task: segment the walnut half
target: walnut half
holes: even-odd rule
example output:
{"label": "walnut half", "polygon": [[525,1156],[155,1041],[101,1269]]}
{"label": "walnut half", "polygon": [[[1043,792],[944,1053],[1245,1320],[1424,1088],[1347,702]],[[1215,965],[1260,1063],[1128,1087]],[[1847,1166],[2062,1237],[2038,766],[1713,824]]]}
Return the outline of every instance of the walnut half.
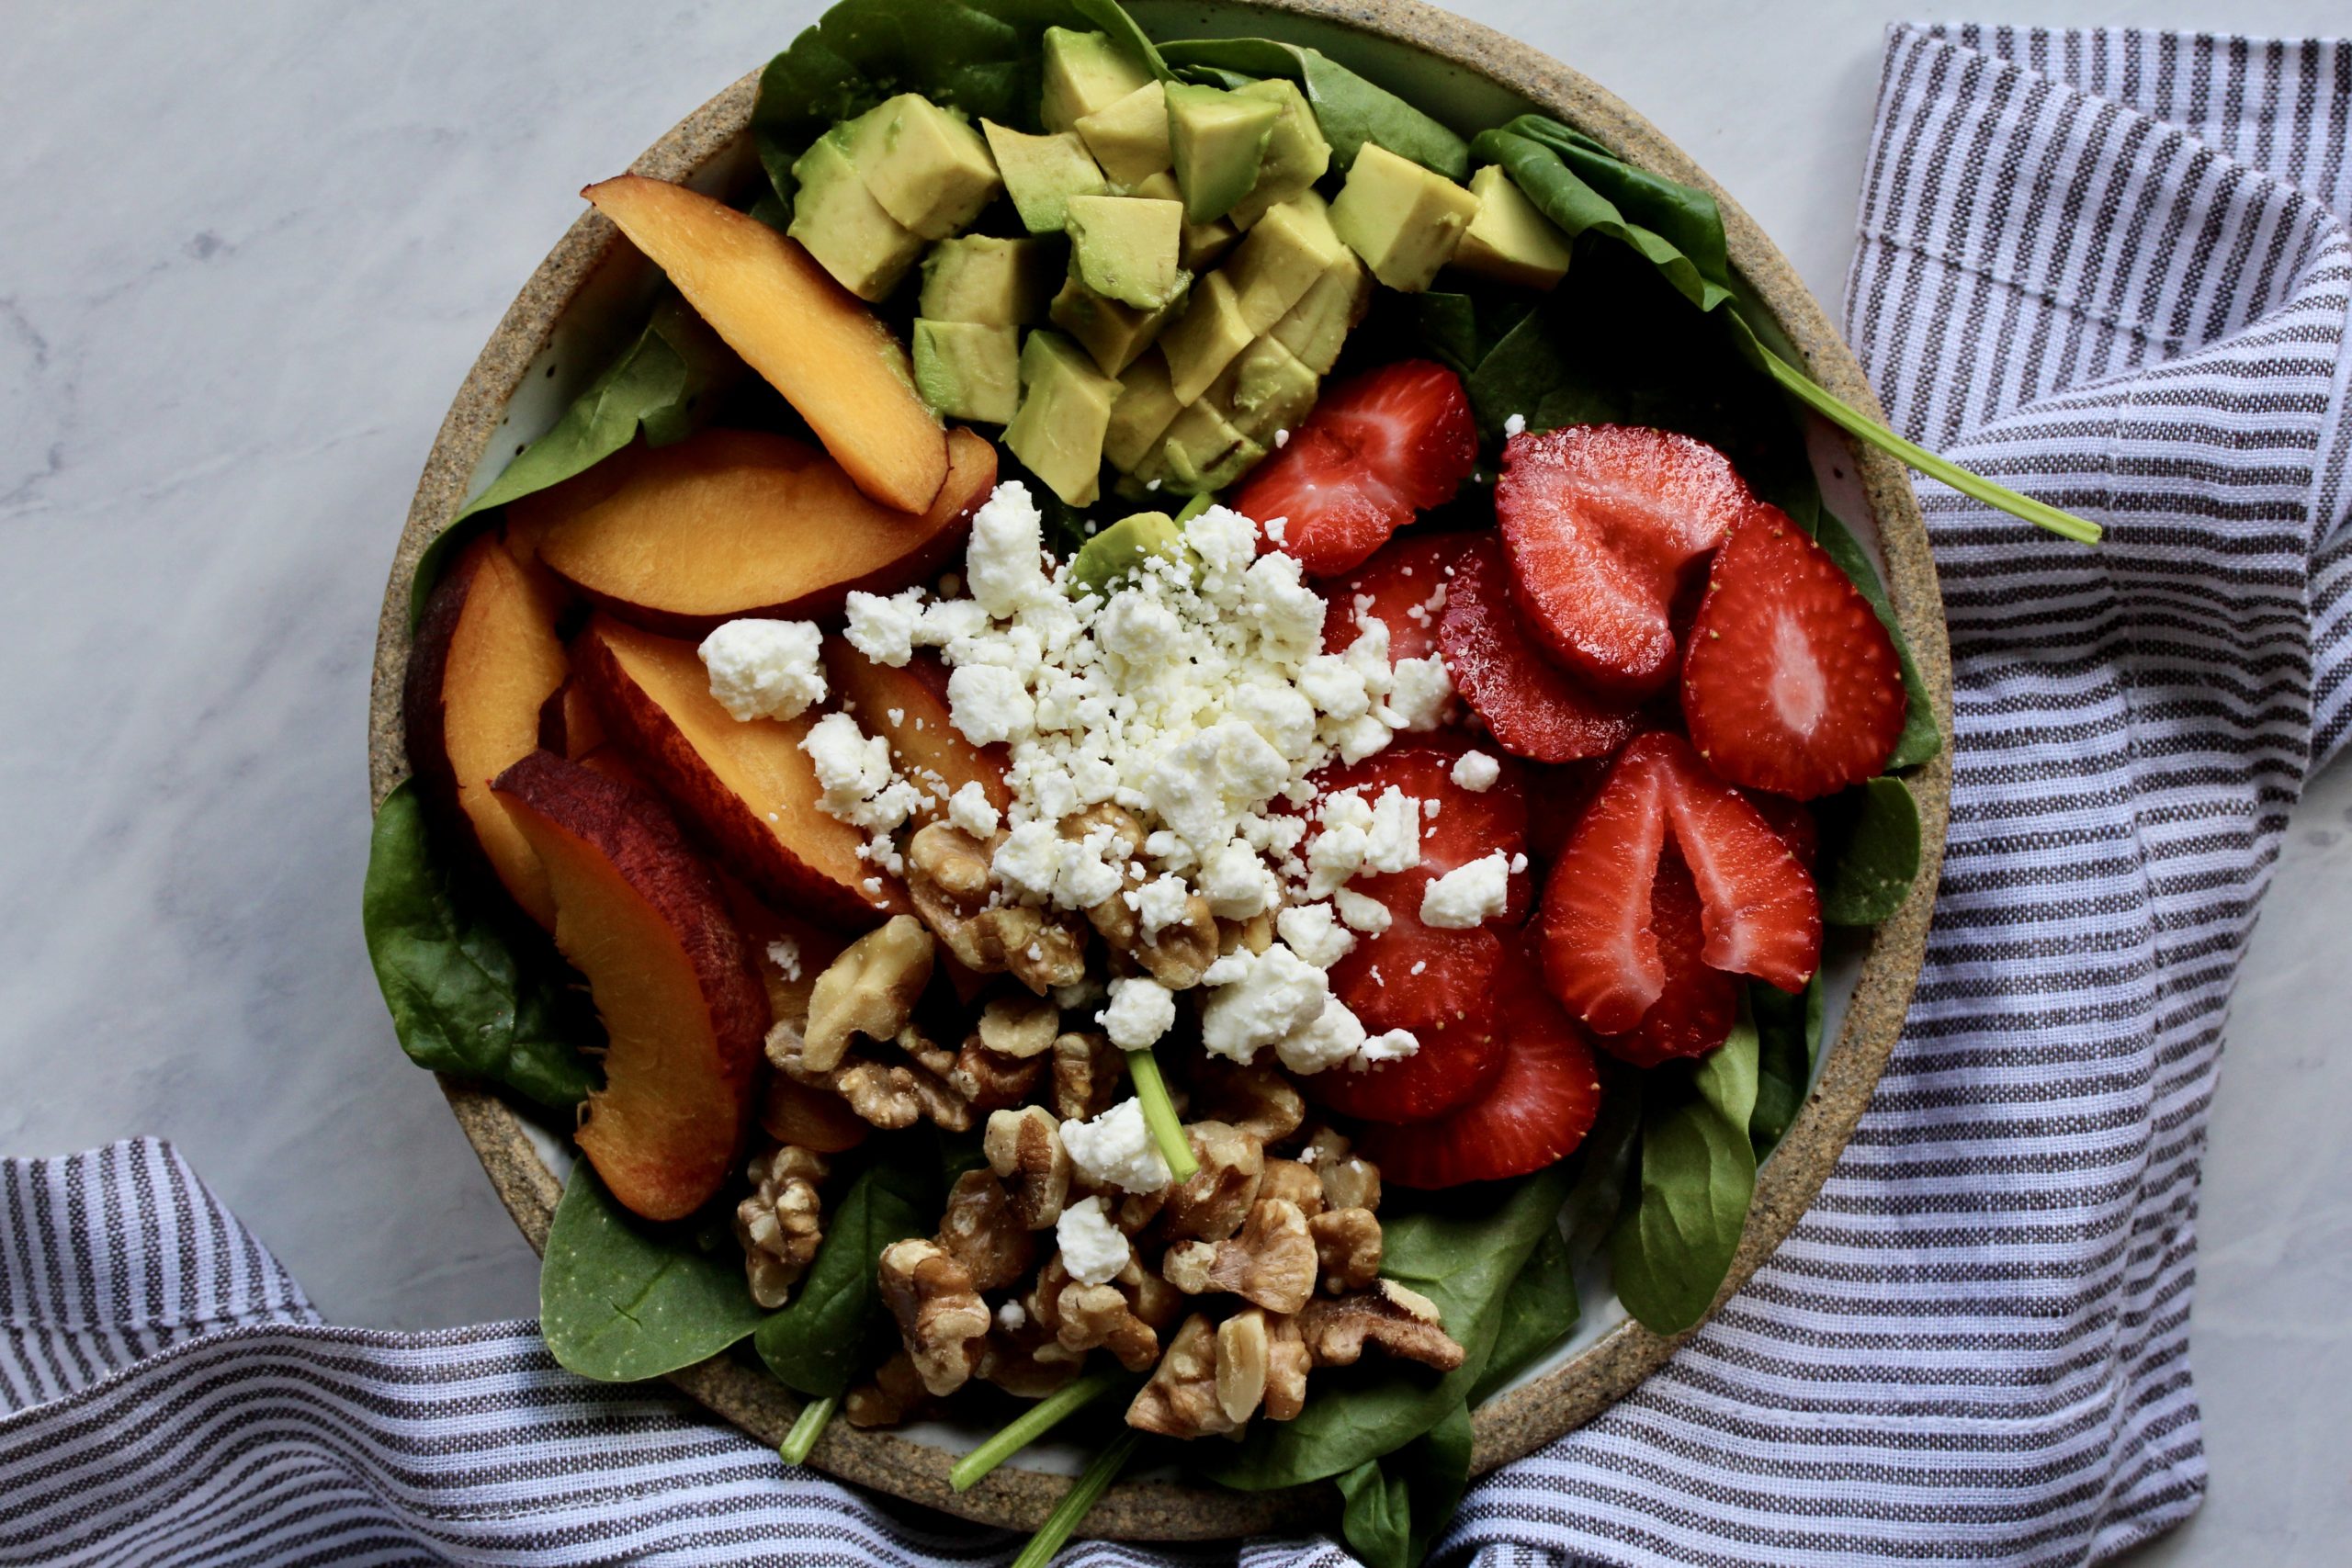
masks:
{"label": "walnut half", "polygon": [[1297,1315],[1297,1325],[1315,1366],[1345,1366],[1357,1361],[1367,1340],[1393,1355],[1448,1372],[1463,1363],[1464,1348],[1446,1333],[1434,1303],[1417,1292],[1385,1279],[1372,1290],[1339,1298],[1313,1300]]}
{"label": "walnut half", "polygon": [[815,1256],[821,1240],[821,1206],[817,1186],[828,1173],[825,1160],[810,1150],[787,1145],[752,1158],[746,1173],[756,1190],[738,1205],[734,1221],[737,1236],[743,1248],[750,1291],[760,1307],[773,1310],[784,1306]]}
{"label": "walnut half", "polygon": [[992,1320],[967,1269],[934,1241],[912,1238],[891,1244],[880,1255],[878,1275],[881,1292],[898,1325],[905,1348],[925,1389],[935,1397],[947,1395],[968,1381],[983,1351]]}

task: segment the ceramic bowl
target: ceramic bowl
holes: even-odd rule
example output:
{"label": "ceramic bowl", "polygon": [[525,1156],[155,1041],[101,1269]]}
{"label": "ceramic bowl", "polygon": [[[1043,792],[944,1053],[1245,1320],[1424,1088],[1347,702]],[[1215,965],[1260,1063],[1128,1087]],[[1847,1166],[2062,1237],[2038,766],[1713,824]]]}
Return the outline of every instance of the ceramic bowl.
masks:
{"label": "ceramic bowl", "polygon": [[[394,558],[381,620],[371,712],[371,780],[377,802],[409,773],[399,717],[412,580],[424,545],[526,443],[544,431],[611,356],[657,279],[603,217],[582,216],[526,285],[452,402],[426,465]],[[1468,134],[1531,108],[1576,125],[1636,165],[1714,190],[1704,172],[1633,110],[1575,72],[1500,33],[1409,0],[1270,0],[1257,5],[1134,0],[1137,19],[1163,36],[1272,36],[1315,47]],[[1814,1199],[1862,1112],[1900,1030],[1920,964],[1946,827],[1950,766],[1941,756],[1913,779],[1924,828],[1922,870],[1907,907],[1862,940],[1831,945],[1826,1040],[1806,1104],[1763,1170],[1726,1292],[1735,1292],[1776,1247]],[[1632,1323],[1598,1277],[1582,1280],[1584,1323],[1577,1337],[1474,1413],[1476,1473],[1519,1457],[1595,1416],[1661,1364],[1677,1344]],[[948,1466],[979,1434],[940,1426],[864,1433],[833,1422],[810,1461],[842,1479],[989,1524],[1033,1529],[1063,1492],[1084,1456],[1050,1447],[1031,1452],[960,1495],[947,1487]],[[1891,596],[1949,734],[1950,697],[1947,632],[1926,534],[1904,469],[1820,425],[1811,440],[1822,488],[1880,558]],[[1123,1482],[1098,1503],[1082,1533],[1140,1539],[1216,1539],[1329,1518],[1335,1495],[1327,1486],[1244,1495],[1184,1483],[1171,1476]],[[570,1159],[561,1132],[517,1104],[464,1083],[443,1082],[453,1111],[526,1238],[541,1247]],[[1876,412],[1875,397],[1822,307],[1748,217],[1720,192],[1734,265],[1803,353],[1815,378],[1849,403]],[[756,89],[749,74],[682,121],[632,165],[639,173],[724,192],[757,177],[744,131]],[[687,1393],[769,1444],[784,1437],[799,1401],[762,1373],[722,1357],[673,1377]]]}

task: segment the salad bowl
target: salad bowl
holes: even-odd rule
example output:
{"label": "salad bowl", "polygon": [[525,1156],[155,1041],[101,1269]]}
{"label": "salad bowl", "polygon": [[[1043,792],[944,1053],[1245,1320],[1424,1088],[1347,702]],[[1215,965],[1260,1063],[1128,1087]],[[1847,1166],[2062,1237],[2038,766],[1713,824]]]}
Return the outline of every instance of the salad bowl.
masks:
{"label": "salad bowl", "polygon": [[[1712,193],[1721,205],[1733,272],[1796,350],[1810,378],[1842,402],[1877,418],[1876,400],[1826,313],[1758,227],[1687,157],[1640,116],[1574,71],[1493,30],[1410,0],[1271,0],[1250,5],[1136,0],[1131,12],[1153,36],[1272,38],[1313,48],[1467,136],[1532,111],[1572,126],[1633,166]],[[380,624],[369,735],[371,787],[379,806],[412,771],[401,711],[418,581],[432,540],[532,441],[547,431],[621,348],[660,277],[605,218],[591,212],[575,223],[527,282],[452,402],[428,458],[395,554]],[[1950,762],[1940,752],[1907,776],[1920,820],[1919,869],[1906,902],[1876,926],[1832,940],[1824,960],[1826,1032],[1801,1107],[1757,1175],[1753,1202],[1721,1293],[1736,1292],[1798,1223],[1839,1156],[1897,1039],[1921,963],[1947,820]],[[1613,1300],[1604,1272],[1579,1272],[1582,1320],[1577,1333],[1472,1411],[1474,1476],[1522,1455],[1599,1415],[1665,1360],[1682,1338],[1645,1329]],[[1806,435],[1816,482],[1875,560],[1939,727],[1950,733],[1950,677],[1943,613],[1924,526],[1902,464],[1815,419]],[[1051,1509],[1086,1458],[1077,1449],[1043,1443],[964,1492],[951,1488],[947,1472],[978,1434],[937,1422],[888,1431],[828,1427],[808,1461],[846,1481],[989,1524],[1030,1529]],[[1088,1517],[1085,1533],[1138,1539],[1219,1538],[1312,1522],[1330,1508],[1328,1485],[1241,1493],[1147,1472],[1113,1485]],[[563,1128],[516,1098],[445,1076],[443,1092],[505,1206],[534,1247],[544,1248],[571,1160]],[[696,109],[636,161],[633,172],[723,197],[738,197],[761,177],[749,130],[760,80],[754,72]],[[769,1444],[783,1440],[802,1402],[752,1367],[723,1355],[670,1376],[687,1394]]]}

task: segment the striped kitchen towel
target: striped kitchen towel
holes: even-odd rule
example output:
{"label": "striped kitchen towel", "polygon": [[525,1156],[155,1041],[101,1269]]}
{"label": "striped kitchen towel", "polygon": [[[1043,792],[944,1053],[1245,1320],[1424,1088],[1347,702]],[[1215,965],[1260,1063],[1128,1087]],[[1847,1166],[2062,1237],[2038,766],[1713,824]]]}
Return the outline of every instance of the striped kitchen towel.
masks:
{"label": "striped kitchen towel", "polygon": [[[1906,434],[2108,526],[2099,550],[2060,545],[1931,484],[1920,486],[1950,606],[1956,682],[1956,774],[1951,842],[1926,976],[1880,1094],[1814,1212],[1724,1313],[1660,1373],[1598,1422],[1475,1487],[1439,1555],[1497,1563],[2072,1562],[2110,1555],[2189,1513],[2204,1479],[2188,1352],[2198,1165],[2226,999],[2293,799],[2346,731],[2352,624],[2347,307],[2352,301],[2352,47],[2113,32],[2061,33],[1901,28],[1890,37],[1849,290],[1849,334]],[[322,1327],[293,1282],[164,1146],[143,1142],[0,1172],[0,1564],[1001,1562],[1011,1543],[799,1473],[666,1391],[591,1386],[554,1368],[527,1324],[406,1336]],[[1088,1543],[1073,1556],[1096,1564],[1231,1561],[1232,1548],[1170,1552]],[[1246,1544],[1250,1564],[1346,1561],[1327,1539]]]}

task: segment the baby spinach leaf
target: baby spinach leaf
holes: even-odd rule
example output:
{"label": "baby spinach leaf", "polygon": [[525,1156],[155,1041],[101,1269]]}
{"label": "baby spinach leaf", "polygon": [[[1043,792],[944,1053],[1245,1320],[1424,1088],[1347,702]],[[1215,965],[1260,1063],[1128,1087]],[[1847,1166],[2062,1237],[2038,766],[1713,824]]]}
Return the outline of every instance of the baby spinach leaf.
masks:
{"label": "baby spinach leaf", "polygon": [[1906,900],[1920,868],[1921,833],[1917,803],[1904,781],[1892,775],[1874,778],[1820,803],[1816,809],[1822,840],[1817,874],[1824,921],[1832,925],[1868,926],[1889,919]]}
{"label": "baby spinach leaf", "polygon": [[1759,981],[1747,986],[1747,1002],[1758,1034],[1758,1088],[1748,1130],[1759,1162],[1780,1141],[1804,1101],[1823,1026],[1823,989],[1818,972],[1800,994],[1792,997]]}
{"label": "baby spinach leaf", "polygon": [[1310,48],[1263,39],[1202,39],[1162,43],[1158,51],[1167,65],[1193,79],[1228,86],[1248,79],[1285,78],[1296,84],[1315,112],[1320,130],[1331,149],[1334,170],[1350,168],[1361,148],[1367,141],[1456,181],[1468,180],[1472,151],[1461,137],[1426,113]]}
{"label": "baby spinach leaf", "polygon": [[1368,1568],[1413,1568],[1423,1561],[1436,1536],[1453,1514],[1467,1483],[1474,1435],[1467,1409],[1457,1404],[1423,1436],[1380,1460],[1367,1461],[1336,1479],[1344,1501],[1341,1529],[1349,1545]]}
{"label": "baby spinach leaf", "polygon": [[1905,723],[1885,767],[1891,771],[1914,767],[1933,758],[1942,749],[1942,738],[1924,679],[1874,566],[1860,543],[1842,521],[1824,508],[1816,532],[1816,540],[1862,592],[1894,643],[1907,701]]}
{"label": "baby spinach leaf", "polygon": [[536,934],[509,930],[483,912],[501,907],[483,891],[468,886],[439,858],[417,785],[410,779],[391,791],[376,815],[363,890],[363,930],[371,962],[404,1051],[419,1066],[503,1084],[543,1104],[564,1109],[578,1103],[597,1082],[579,1046],[597,1042],[597,1029],[569,987],[569,972]]}
{"label": "baby spinach leaf", "polygon": [[1205,1474],[1238,1490],[1262,1490],[1337,1476],[1400,1449],[1461,1407],[1482,1376],[1500,1329],[1508,1290],[1542,1238],[1554,1231],[1569,1183],[1566,1168],[1556,1165],[1509,1186],[1423,1195],[1396,1194],[1384,1208],[1384,1273],[1435,1302],[1445,1327],[1466,1349],[1463,1366],[1442,1376],[1371,1356],[1347,1377],[1328,1372],[1298,1418],[1286,1423],[1259,1423],[1235,1448],[1203,1460]]}
{"label": "baby spinach leaf", "polygon": [[459,526],[514,500],[568,479],[630,444],[641,431],[650,446],[668,445],[692,433],[698,413],[719,386],[742,367],[732,353],[679,297],[665,294],[642,333],[571,404],[550,429],[513,459],[486,491],[457,515],[424,553],[412,585],[411,625],[418,623],[449,550],[472,534]]}
{"label": "baby spinach leaf", "polygon": [[820,1250],[792,1303],[758,1324],[753,1346],[772,1373],[797,1393],[815,1397],[841,1396],[853,1380],[876,1359],[877,1335],[888,1332],[876,1279],[879,1254],[895,1241],[928,1234],[935,1226],[942,1190],[931,1173],[914,1162],[892,1162],[885,1158],[861,1171],[831,1215]]}
{"label": "baby spinach leaf", "polygon": [[540,1278],[541,1332],[560,1365],[581,1375],[605,1382],[630,1382],[654,1377],[707,1359],[754,1331],[763,1316],[746,1289],[741,1255],[729,1244],[707,1252],[697,1247],[685,1226],[654,1226],[628,1213],[610,1197],[586,1161],[574,1166],[550,1227]]}
{"label": "baby spinach leaf", "polygon": [[1505,1293],[1499,1325],[1487,1368],[1467,1399],[1474,1409],[1574,1330],[1578,1320],[1580,1308],[1566,1242],[1556,1226],[1543,1237]]}
{"label": "baby spinach leaf", "polygon": [[1725,1043],[1691,1068],[1665,1067],[1649,1074],[1643,1121],[1640,1182],[1611,1238],[1611,1272],[1619,1297],[1637,1320],[1659,1334],[1678,1333],[1700,1322],[1719,1291],[1738,1247],[1754,1189],[1757,1158],[1749,1133],[1758,1090],[1758,1035],[1752,1021],[1743,1017]]}

